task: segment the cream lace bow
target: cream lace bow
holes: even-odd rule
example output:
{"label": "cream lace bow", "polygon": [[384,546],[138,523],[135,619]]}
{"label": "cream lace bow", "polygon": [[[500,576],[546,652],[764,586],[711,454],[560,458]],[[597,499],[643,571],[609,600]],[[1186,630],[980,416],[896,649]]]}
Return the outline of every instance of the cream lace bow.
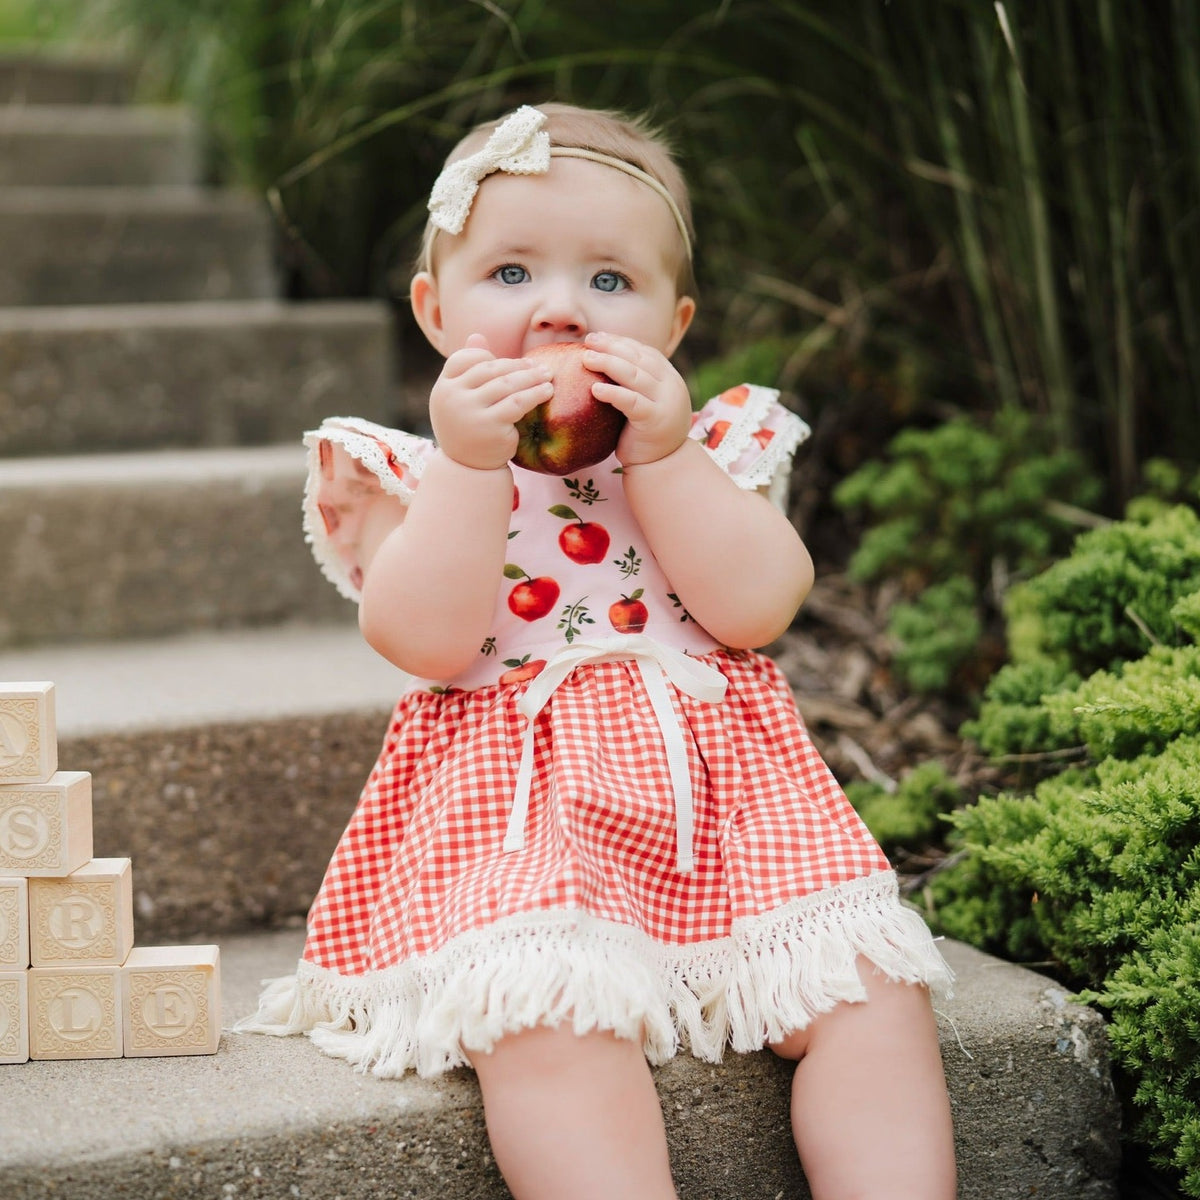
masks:
{"label": "cream lace bow", "polygon": [[496,170],[514,174],[543,174],[550,169],[550,137],[542,128],[547,117],[538,110],[527,105],[516,110],[495,129],[481,150],[446,167],[435,182],[428,204],[432,223],[451,235],[461,233],[481,181]]}

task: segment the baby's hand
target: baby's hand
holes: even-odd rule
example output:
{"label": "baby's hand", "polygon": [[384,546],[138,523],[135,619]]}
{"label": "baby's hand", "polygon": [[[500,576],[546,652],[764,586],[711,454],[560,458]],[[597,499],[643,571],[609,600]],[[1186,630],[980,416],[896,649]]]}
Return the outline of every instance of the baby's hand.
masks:
{"label": "baby's hand", "polygon": [[609,376],[612,384],[598,383],[592,389],[596,398],[611,404],[626,416],[628,422],[617,445],[617,456],[624,466],[631,466],[656,461],[674,452],[686,439],[691,426],[691,400],[686,384],[668,359],[660,352],[631,338],[603,333],[590,333],[585,340],[584,366]]}
{"label": "baby's hand", "polygon": [[465,346],[448,357],[430,396],[430,418],[436,441],[444,454],[461,465],[483,470],[502,468],[517,449],[518,437],[514,424],[524,415],[551,396],[550,371],[525,359],[497,359],[491,352],[483,335],[471,334]]}

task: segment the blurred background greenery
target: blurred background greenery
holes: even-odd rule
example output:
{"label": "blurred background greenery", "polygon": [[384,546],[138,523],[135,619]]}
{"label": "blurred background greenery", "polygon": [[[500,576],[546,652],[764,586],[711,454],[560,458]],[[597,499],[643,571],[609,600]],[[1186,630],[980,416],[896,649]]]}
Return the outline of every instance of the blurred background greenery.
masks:
{"label": "blurred background greenery", "polygon": [[801,393],[810,417],[830,406],[854,418],[839,422],[831,453],[845,470],[878,449],[899,426],[1020,408],[1044,424],[1046,446],[1083,452],[1116,506],[1137,490],[1141,463],[1156,454],[1192,464],[1200,458],[1200,11],[1194,0],[1054,0],[904,0],[649,0],[611,5],[556,0],[0,0],[0,35],[104,40],[138,56],[146,98],[183,98],[198,107],[210,129],[213,178],[253,185],[274,199],[293,296],[387,295],[402,301],[429,186],[447,149],[466,127],[518,104],[552,98],[650,113],[670,134],[691,177],[697,208],[702,315],[684,363],[703,392],[744,375]]}

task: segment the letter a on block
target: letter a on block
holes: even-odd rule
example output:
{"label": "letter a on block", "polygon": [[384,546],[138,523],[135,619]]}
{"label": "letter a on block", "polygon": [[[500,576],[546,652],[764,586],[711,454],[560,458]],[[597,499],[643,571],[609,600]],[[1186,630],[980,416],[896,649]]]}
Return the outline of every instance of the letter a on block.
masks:
{"label": "letter a on block", "polygon": [[57,738],[54,701],[54,685],[49,682],[0,682],[0,784],[21,783],[43,783],[49,780],[57,768]]}
{"label": "letter a on block", "polygon": [[219,947],[212,945],[134,948],[124,966],[124,1056],[137,1057],[213,1054],[217,1051],[221,1029],[219,959]]}

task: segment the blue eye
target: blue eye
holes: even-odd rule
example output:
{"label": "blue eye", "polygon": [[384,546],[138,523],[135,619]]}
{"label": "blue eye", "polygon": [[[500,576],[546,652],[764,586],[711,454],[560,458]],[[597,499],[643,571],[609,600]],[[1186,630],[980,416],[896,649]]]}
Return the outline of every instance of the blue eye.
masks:
{"label": "blue eye", "polygon": [[629,286],[629,281],[619,273],[611,271],[603,271],[598,273],[593,277],[592,286],[601,291],[612,293],[624,290]]}
{"label": "blue eye", "polygon": [[493,277],[499,280],[502,284],[511,285],[523,283],[529,278],[528,272],[520,265],[510,264],[501,267],[493,273]]}

